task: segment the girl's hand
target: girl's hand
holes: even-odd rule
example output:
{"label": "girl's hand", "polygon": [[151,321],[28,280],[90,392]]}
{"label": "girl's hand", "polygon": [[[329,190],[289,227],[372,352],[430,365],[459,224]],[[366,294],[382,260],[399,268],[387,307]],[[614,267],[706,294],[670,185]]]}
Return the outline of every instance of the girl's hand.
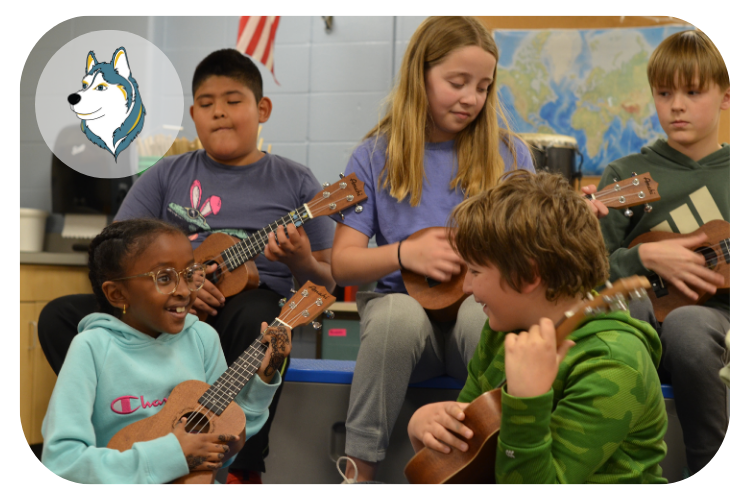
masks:
{"label": "girl's hand", "polygon": [[691,250],[707,240],[706,234],[700,234],[683,238],[666,240],[658,242],[641,244],[638,251],[643,265],[671,283],[686,296],[694,300],[698,300],[698,295],[693,289],[702,290],[712,294],[716,293],[717,287],[723,285],[724,281],[723,276],[705,267],[706,261],[702,255]]}
{"label": "girl's hand", "polygon": [[312,257],[311,246],[305,231],[302,227],[297,228],[294,224],[290,223],[285,226],[279,226],[275,233],[269,233],[267,244],[264,249],[264,254],[269,261],[278,261],[283,263],[292,269],[301,262],[309,261]]}
{"label": "girl's hand", "polygon": [[443,282],[450,280],[452,275],[460,274],[463,261],[452,248],[449,242],[445,228],[433,228],[414,238],[410,238],[402,242],[400,251],[401,261],[404,268],[415,273]]}
{"label": "girl's hand", "polygon": [[285,327],[281,326],[268,327],[267,323],[263,322],[260,330],[264,333],[262,342],[268,345],[264,358],[258,371],[258,374],[264,382],[270,383],[276,371],[281,369],[285,359],[289,354],[291,350],[291,335]]}
{"label": "girl's hand", "polygon": [[408,424],[407,431],[414,450],[418,451],[425,446],[443,453],[450,453],[451,447],[464,452],[468,449],[468,444],[450,431],[469,439],[473,436],[473,431],[460,422],[465,418],[463,411],[469,404],[447,401],[427,405],[420,408],[414,413]]}
{"label": "girl's hand", "polygon": [[217,309],[223,307],[225,302],[225,298],[219,290],[208,278],[218,268],[218,264],[213,264],[206,267],[206,280],[202,288],[197,292],[197,296],[189,312],[196,315],[201,311],[206,313],[211,316],[215,316],[218,312]]}
{"label": "girl's hand", "polygon": [[545,394],[550,390],[558,372],[560,362],[564,359],[568,351],[575,343],[570,340],[566,340],[561,343],[560,348],[556,347],[556,337],[554,324],[550,319],[542,318],[539,325],[533,325],[529,331],[517,334],[507,333],[505,340],[505,365],[507,381],[507,393],[513,396],[524,398],[535,397]]}
{"label": "girl's hand", "polygon": [[[598,200],[590,200],[586,199],[587,202],[594,213],[598,219],[605,217],[609,212],[608,208],[602,202]],[[581,188],[581,190],[584,194],[589,195],[595,193],[597,189],[596,185],[590,184]]]}
{"label": "girl's hand", "polygon": [[177,438],[184,454],[190,471],[205,471],[216,470],[221,467],[224,454],[229,451],[229,447],[225,443],[239,440],[239,436],[235,435],[225,435],[213,433],[207,434],[186,432],[185,427],[188,418],[183,417],[174,428],[173,432]]}

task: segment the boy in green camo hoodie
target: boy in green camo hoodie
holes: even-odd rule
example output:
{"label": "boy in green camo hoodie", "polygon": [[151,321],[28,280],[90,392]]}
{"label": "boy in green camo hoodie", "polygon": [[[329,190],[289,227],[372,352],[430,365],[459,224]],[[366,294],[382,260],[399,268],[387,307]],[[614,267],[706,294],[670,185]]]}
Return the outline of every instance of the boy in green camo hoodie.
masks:
{"label": "boy in green camo hoodie", "polygon": [[557,347],[554,322],[584,305],[586,293],[606,280],[608,272],[607,253],[596,218],[586,203],[561,176],[544,173],[536,175],[518,171],[505,175],[500,185],[461,203],[452,213],[453,244],[468,266],[463,290],[483,305],[488,318],[458,401],[437,403],[417,409],[407,428],[415,451],[425,446],[444,453],[465,453],[472,430],[462,423],[466,406],[483,393],[503,384],[502,415],[495,460],[495,478],[497,483],[666,483],[659,464],[666,454],[667,416],[656,369],[662,348],[655,329],[622,311],[610,312],[587,318]]}

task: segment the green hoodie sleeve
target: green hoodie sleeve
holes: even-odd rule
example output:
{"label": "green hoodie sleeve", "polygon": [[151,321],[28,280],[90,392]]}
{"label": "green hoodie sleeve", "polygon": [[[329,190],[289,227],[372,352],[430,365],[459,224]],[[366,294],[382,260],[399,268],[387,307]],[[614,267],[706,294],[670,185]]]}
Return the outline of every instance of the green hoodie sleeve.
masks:
{"label": "green hoodie sleeve", "polygon": [[161,484],[169,482],[188,473],[188,466],[177,438],[171,433],[163,437],[135,444],[131,449],[123,452],[98,446],[92,416],[96,394],[97,376],[91,345],[78,336],[72,342],[56,383],[43,424],[44,447],[42,461],[46,467],[59,476],[77,483]]}
{"label": "green hoodie sleeve", "polygon": [[[621,278],[636,275],[646,275],[650,273],[642,263],[639,253],[640,244],[631,249],[627,248],[630,242],[627,238],[632,232],[633,220],[625,215],[623,210],[613,210],[609,211],[608,215],[600,220],[600,227],[609,253],[610,273],[610,280],[614,281]],[[605,186],[623,178],[621,174],[615,171],[614,166],[608,165],[603,174],[598,189],[600,190]]]}
{"label": "green hoodie sleeve", "polygon": [[597,358],[577,364],[569,374],[563,397],[553,409],[553,391],[534,398],[517,398],[503,393],[502,418],[496,457],[496,482],[501,483],[585,483],[589,477],[603,465],[618,448],[638,420],[645,407],[634,403],[634,396],[645,392],[642,376],[631,367],[616,360]]}

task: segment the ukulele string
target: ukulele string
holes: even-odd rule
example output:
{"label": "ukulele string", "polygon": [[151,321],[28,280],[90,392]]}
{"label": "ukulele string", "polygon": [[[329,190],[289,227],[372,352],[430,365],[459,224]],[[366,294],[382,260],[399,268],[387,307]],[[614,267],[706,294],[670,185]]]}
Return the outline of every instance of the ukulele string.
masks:
{"label": "ukulele string", "polygon": [[[263,228],[244,239],[240,242],[248,246],[248,242],[251,247],[244,249],[250,252],[243,251],[239,252],[242,259],[248,260],[253,253],[260,254],[266,245],[267,239],[265,240],[258,236],[258,233],[263,232],[267,228]],[[218,266],[217,270],[212,273],[212,278],[217,280],[226,273],[232,271],[222,257],[221,262],[217,262]],[[346,197],[333,200],[329,199],[320,199],[314,202],[308,203],[308,207],[312,210],[320,207],[317,205],[329,203],[338,203],[342,201],[347,201]],[[266,237],[275,232],[281,225],[276,221],[267,227],[273,230],[264,233]],[[207,260],[215,260],[220,256],[215,256]],[[338,189],[332,192],[334,193],[342,190]],[[274,223],[276,227],[271,227]],[[289,223],[293,222],[291,219]]]}
{"label": "ukulele string", "polygon": [[[693,252],[703,256],[706,261],[705,267],[709,268],[709,260],[708,256],[714,255],[715,257],[716,264],[719,264],[719,254],[724,254],[721,243],[716,243],[708,246],[704,246]],[[727,254],[729,251],[727,248]],[[725,239],[728,240],[729,238]]]}
{"label": "ukulele string", "polygon": [[639,196],[639,193],[630,193],[626,194],[621,194],[610,197],[606,197],[598,196],[595,199],[604,203],[613,203],[617,201],[621,198],[626,198],[624,199],[630,198],[634,196]]}
{"label": "ukulele string", "polygon": [[[305,298],[303,297],[299,304],[296,306],[301,308],[300,312],[293,316],[293,309],[284,310],[277,319],[286,324],[295,324],[303,314],[304,308],[302,308]],[[260,348],[256,348],[252,345],[261,339],[257,338],[255,340],[245,352],[246,353],[252,349],[251,358],[256,361],[262,361],[262,358],[265,354],[265,350],[262,352]],[[196,432],[200,433],[208,426],[216,414],[214,414],[208,417],[202,427]],[[198,410],[206,407],[200,403],[196,408],[188,423],[192,420],[193,417],[198,417]],[[231,367],[226,371],[232,373],[229,375],[236,375],[239,371]],[[262,332],[261,337],[269,329],[267,328]],[[244,370],[245,374],[249,372],[248,370]],[[259,369],[260,365],[255,370]]]}
{"label": "ukulele string", "polygon": [[[599,200],[599,197],[613,193],[616,193],[620,191],[616,188],[611,188],[609,189],[605,189],[601,191],[595,192],[594,194]],[[628,184],[623,185],[618,183],[620,185],[620,189],[625,188],[627,188],[634,185],[632,181],[633,180]]]}

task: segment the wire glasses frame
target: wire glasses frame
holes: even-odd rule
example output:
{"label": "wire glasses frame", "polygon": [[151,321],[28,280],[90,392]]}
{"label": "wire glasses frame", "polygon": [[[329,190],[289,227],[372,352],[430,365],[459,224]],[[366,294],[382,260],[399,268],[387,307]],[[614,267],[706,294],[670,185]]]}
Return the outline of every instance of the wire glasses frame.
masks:
{"label": "wire glasses frame", "polygon": [[206,273],[204,264],[196,263],[179,272],[172,268],[168,268],[162,269],[157,272],[149,272],[131,276],[113,279],[112,281],[117,281],[149,276],[153,279],[156,288],[159,293],[166,295],[171,295],[176,291],[179,285],[180,275],[184,275],[186,284],[189,290],[194,292],[199,290],[204,286]]}

